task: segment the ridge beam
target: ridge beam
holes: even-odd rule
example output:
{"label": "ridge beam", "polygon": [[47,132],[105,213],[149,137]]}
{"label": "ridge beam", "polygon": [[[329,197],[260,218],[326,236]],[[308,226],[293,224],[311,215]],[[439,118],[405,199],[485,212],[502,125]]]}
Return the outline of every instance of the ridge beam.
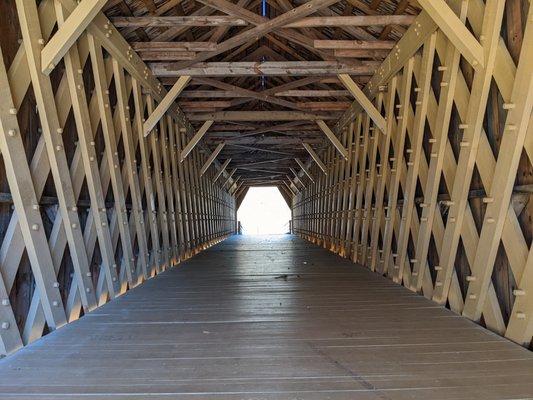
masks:
{"label": "ridge beam", "polygon": [[323,120],[317,120],[316,122],[317,124],[326,136],[337,150],[342,156],[345,160],[348,160],[348,151],[342,144],[333,132]]}
{"label": "ridge beam", "polygon": [[156,108],[150,115],[143,125],[144,136],[147,137],[159,121],[168,110],[172,104],[175,100],[188,84],[191,78],[190,76],[181,76],[176,82],[171,89],[165,96],[161,101]]}
{"label": "ridge beam", "polygon": [[202,125],[198,131],[191,140],[182,151],[180,155],[180,162],[183,162],[185,159],[195,147],[203,137],[208,130],[214,122],[213,120],[208,120]]}
{"label": "ridge beam", "polygon": [[225,142],[221,142],[215,149],[211,154],[202,167],[200,173],[200,177],[203,176],[215,159],[224,147],[225,146]]}
{"label": "ridge beam", "polygon": [[384,133],[386,129],[386,123],[385,119],[374,105],[368,98],[365,94],[353,80],[348,74],[339,74],[338,77],[343,84],[361,106],[365,110],[376,125]]}
{"label": "ridge beam", "polygon": [[312,148],[309,144],[305,143],[302,143],[303,146],[317,164],[324,174],[327,175],[327,170],[325,165],[322,161],[318,155]]}
{"label": "ridge beam", "polygon": [[[93,20],[107,2],[107,0],[84,0],[77,5],[69,16],[41,51],[41,69],[44,75],[49,75],[51,72],[66,54],[71,47],[78,39],[83,32]],[[63,4],[63,0],[59,2]]]}
{"label": "ridge beam", "polygon": [[448,38],[474,68],[483,67],[485,63],[483,48],[479,42],[467,28],[465,25],[447,4],[444,0],[419,0],[419,4],[430,16]]}

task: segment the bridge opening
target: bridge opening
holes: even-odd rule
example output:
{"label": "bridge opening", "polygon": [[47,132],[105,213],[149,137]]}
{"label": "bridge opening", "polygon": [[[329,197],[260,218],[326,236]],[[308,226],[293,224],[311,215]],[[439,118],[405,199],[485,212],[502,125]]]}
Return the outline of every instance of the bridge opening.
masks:
{"label": "bridge opening", "polygon": [[252,235],[279,234],[285,234],[290,232],[290,227],[291,213],[290,208],[277,187],[273,186],[269,187],[253,187],[249,189],[244,199],[237,212],[237,219],[240,224],[241,234]]}

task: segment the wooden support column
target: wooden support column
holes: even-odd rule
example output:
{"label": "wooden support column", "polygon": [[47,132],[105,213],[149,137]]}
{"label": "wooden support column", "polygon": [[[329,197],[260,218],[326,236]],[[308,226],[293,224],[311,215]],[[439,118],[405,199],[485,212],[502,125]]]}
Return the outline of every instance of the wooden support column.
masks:
{"label": "wooden support column", "polygon": [[[363,216],[361,225],[362,229],[360,244],[361,252],[359,262],[363,265],[368,266],[368,252],[369,248],[368,239],[368,230],[373,217],[373,212],[375,211],[375,207],[372,201],[376,182],[376,178],[378,165],[377,160],[378,150],[384,131],[380,131],[371,126],[369,130],[371,148],[368,154],[369,162],[369,167],[366,172],[366,192],[364,198]],[[377,109],[381,111],[383,100],[383,94],[381,91],[377,97],[376,101]]]}
{"label": "wooden support column", "polygon": [[466,119],[464,120],[465,127],[462,140],[465,145],[461,147],[457,168],[456,176],[451,193],[451,201],[446,228],[442,244],[441,270],[437,276],[437,280],[440,284],[435,288],[433,300],[443,305],[446,301],[454,268],[454,261],[468,198],[468,192],[483,126],[483,119],[485,112],[490,84],[493,74],[497,49],[505,2],[498,0],[488,0],[485,9],[482,32],[484,39],[484,46],[485,61],[484,68],[479,68],[474,75]]}
{"label": "wooden support column", "polygon": [[[152,153],[153,168],[151,171],[153,183],[155,180],[155,185],[157,196],[157,216],[161,229],[163,245],[162,254],[164,262],[162,269],[165,270],[171,266],[171,251],[169,235],[169,228],[166,201],[163,180],[163,174],[161,158],[161,152],[159,142],[160,132],[165,129],[165,120],[159,120],[159,128],[155,127],[155,134],[150,136],[147,140],[149,140]],[[152,114],[154,109],[154,102],[152,97],[148,95],[146,101],[148,114]]]}
{"label": "wooden support column", "polygon": [[372,271],[375,271],[379,259],[378,250],[379,234],[381,226],[383,213],[383,208],[385,189],[389,173],[389,160],[390,144],[392,140],[395,102],[397,87],[397,78],[395,75],[389,82],[387,86],[387,93],[385,102],[386,114],[386,130],[383,132],[384,136],[381,140],[381,146],[379,150],[380,158],[380,166],[377,172],[377,179],[375,201],[374,205],[375,209],[372,222],[370,245],[370,261],[369,266]]}
{"label": "wooden support column", "polygon": [[[413,125],[413,131],[411,145],[407,162],[408,169],[404,191],[399,238],[397,244],[397,248],[398,258],[395,263],[393,277],[394,281],[398,283],[402,282],[405,265],[405,261],[408,256],[407,249],[409,239],[412,215],[416,212],[414,202],[420,161],[423,152],[422,145],[427,113],[430,86],[434,60],[435,50],[436,33],[433,33],[425,44],[423,50],[422,59],[420,65],[420,73],[419,86],[414,90],[417,94],[416,103],[416,110]],[[412,264],[419,260],[411,259]]]}
{"label": "wooden support column", "polygon": [[[112,188],[115,200],[115,208],[124,256],[129,258],[132,262],[129,266],[133,268],[135,261],[133,253],[133,239],[130,234],[125,199],[126,195],[124,191],[123,178],[120,168],[120,161],[118,155],[117,140],[110,108],[110,101],[107,88],[103,56],[101,47],[89,33],[88,38],[91,56],[92,66],[99,109],[102,119],[102,127],[105,144],[106,155],[108,162]],[[144,230],[140,224],[139,213],[140,209],[138,196],[138,181],[136,188],[132,172],[133,164],[131,160],[131,150],[128,146],[132,138],[124,136],[124,147],[126,158],[125,163],[127,167],[132,200],[133,217],[136,225],[142,276],[147,279],[147,269],[148,261],[146,255],[147,251]],[[137,282],[139,282],[139,271],[135,271],[130,275],[137,275]]]}
{"label": "wooden support column", "polygon": [[[147,219],[149,223],[151,235],[151,250],[154,269],[150,273],[150,275],[161,272],[162,264],[162,250],[160,245],[156,206],[151,174],[149,166],[149,152],[142,128],[144,112],[143,98],[141,88],[137,80],[132,79],[135,114],[135,122],[140,150],[141,160],[141,166],[143,173],[143,179],[147,208]],[[128,100],[125,93],[125,82],[123,68],[114,60],[114,70],[115,80],[117,87],[117,105],[121,111],[121,115],[124,134],[131,131],[128,123],[130,114],[126,114],[128,105]]]}
{"label": "wooden support column", "polygon": [[[51,255],[43,225],[29,167],[26,158],[20,130],[17,119],[17,110],[14,106],[2,53],[0,49],[0,146],[6,171],[6,176],[11,190],[15,211],[19,217],[19,221],[31,266],[36,282],[36,290],[41,298],[48,323],[52,323],[54,329],[66,323],[64,311],[58,306],[62,304],[58,286],[52,284],[56,279]],[[9,292],[2,277],[0,277],[0,295],[2,302],[0,309],[0,318],[2,325],[0,333],[0,351],[2,355],[7,355],[19,349],[23,344],[9,298]],[[91,281],[88,286],[92,291],[88,296],[89,304],[88,311],[97,305]]]}
{"label": "wooden support column", "polygon": [[185,248],[186,246],[186,230],[184,226],[184,219],[182,207],[182,197],[183,195],[181,185],[181,175],[177,160],[178,154],[176,142],[176,131],[179,129],[174,121],[169,117],[168,127],[169,131],[169,138],[170,158],[172,173],[172,187],[174,192],[175,206],[175,215],[178,232],[179,258],[178,263],[186,258]]}
{"label": "wooden support column", "polygon": [[[91,204],[91,210],[94,219],[101,254],[104,264],[115,265],[114,248],[112,244],[111,236],[100,175],[98,168],[95,146],[92,137],[89,113],[82,77],[79,72],[81,68],[77,45],[73,45],[68,51],[64,59],[73,107],[74,116],[78,133],[78,146],[80,146]],[[124,256],[125,260],[124,267],[129,284],[133,286],[134,272],[134,264],[131,260],[133,256],[130,245],[124,249]],[[56,12],[59,24],[64,19],[62,6],[56,2]],[[121,293],[126,290],[126,283],[122,283]],[[115,159],[112,165],[118,165]]]}
{"label": "wooden support column", "polygon": [[[510,102],[503,106],[508,109],[503,136],[500,146],[491,187],[484,201],[487,205],[474,261],[471,267],[472,274],[468,288],[463,315],[474,320],[479,320],[481,316],[498,251],[517,172],[523,148],[527,135],[533,135],[532,117],[533,97],[533,74],[531,68],[533,57],[533,10],[529,9],[528,21],[521,50],[519,63],[516,73]],[[510,317],[511,321],[521,319],[521,311],[518,307],[527,305],[523,300],[519,306],[514,308],[515,313]]]}
{"label": "wooden support column", "polygon": [[[191,244],[193,239],[193,235],[190,219],[191,221],[190,206],[188,201],[189,197],[189,193],[186,189],[188,186],[188,179],[185,174],[184,163],[178,162],[177,165],[179,177],[179,182],[178,180],[179,187],[182,215],[181,215],[184,232],[184,238],[185,248],[184,250],[185,258],[189,258],[191,255]],[[182,144],[182,135],[180,131],[180,126],[176,124],[175,133],[176,154],[172,159],[176,159],[179,154],[181,154]]]}
{"label": "wooden support column", "polygon": [[160,150],[162,155],[163,167],[162,165],[164,187],[166,198],[166,207],[168,225],[170,230],[170,234],[171,248],[170,252],[172,256],[171,259],[170,266],[177,264],[179,257],[178,230],[176,222],[176,218],[174,196],[174,191],[172,185],[172,172],[169,157],[169,142],[168,135],[170,134],[171,126],[173,124],[172,117],[168,113],[162,121],[159,140]]}
{"label": "wooden support column", "polygon": [[354,214],[353,217],[352,248],[353,246],[352,260],[355,264],[358,262],[361,251],[360,246],[360,234],[363,215],[362,204],[363,206],[363,195],[367,179],[366,165],[369,139],[370,118],[368,114],[364,113],[362,125],[362,140],[360,144],[360,150],[358,173],[356,174],[357,180],[357,190]]}
{"label": "wooden support column", "polygon": [[[441,91],[438,103],[438,110],[435,123],[437,130],[434,134],[431,146],[430,163],[422,212],[420,228],[415,249],[415,259],[419,261],[413,264],[413,279],[410,286],[412,290],[419,291],[422,287],[424,277],[426,269],[425,265],[427,258],[435,214],[438,210],[437,198],[447,142],[452,108],[457,81],[457,76],[460,58],[460,52],[449,40],[446,51],[446,55],[441,67],[443,71],[442,82],[445,86],[441,86]],[[459,17],[463,23],[466,19],[468,3],[463,1]]]}
{"label": "wooden support column", "polygon": [[394,145],[394,157],[386,161],[392,163],[387,205],[386,210],[384,235],[382,249],[383,247],[383,258],[379,267],[378,265],[378,271],[385,274],[389,274],[389,265],[393,257],[392,250],[393,229],[395,224],[398,195],[400,185],[401,167],[403,164],[403,157],[409,111],[409,104],[413,73],[414,60],[412,57],[403,68],[401,91],[399,94],[400,101],[398,105],[400,110],[397,117],[398,121]]}
{"label": "wooden support column", "polygon": [[357,186],[358,162],[360,152],[361,132],[361,124],[362,120],[361,114],[355,119],[356,120],[347,127],[352,133],[352,137],[350,147],[350,159],[351,161],[349,186],[348,205],[346,213],[346,230],[344,239],[345,253],[345,257],[351,257],[351,253],[353,249],[352,243],[353,231],[353,226],[355,211],[355,199]]}

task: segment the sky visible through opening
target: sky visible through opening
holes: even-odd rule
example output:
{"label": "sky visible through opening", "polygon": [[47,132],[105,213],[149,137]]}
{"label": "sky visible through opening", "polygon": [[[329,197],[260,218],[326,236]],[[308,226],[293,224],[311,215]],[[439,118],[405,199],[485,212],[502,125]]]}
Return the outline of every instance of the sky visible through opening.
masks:
{"label": "sky visible through opening", "polygon": [[243,234],[284,234],[289,232],[289,221],[291,217],[291,212],[285,201],[279,191],[276,187],[251,187],[246,195],[238,211],[237,216],[243,227]]}

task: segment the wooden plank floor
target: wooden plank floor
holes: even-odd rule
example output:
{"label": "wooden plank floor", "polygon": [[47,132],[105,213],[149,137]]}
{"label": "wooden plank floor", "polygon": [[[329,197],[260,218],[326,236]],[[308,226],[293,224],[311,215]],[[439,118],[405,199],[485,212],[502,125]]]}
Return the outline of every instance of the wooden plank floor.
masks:
{"label": "wooden plank floor", "polygon": [[0,400],[25,398],[52,399],[284,399],[516,399],[533,398],[533,353],[501,338],[413,293],[326,251],[293,236],[233,237],[137,288],[78,321],[53,333],[0,362]]}

